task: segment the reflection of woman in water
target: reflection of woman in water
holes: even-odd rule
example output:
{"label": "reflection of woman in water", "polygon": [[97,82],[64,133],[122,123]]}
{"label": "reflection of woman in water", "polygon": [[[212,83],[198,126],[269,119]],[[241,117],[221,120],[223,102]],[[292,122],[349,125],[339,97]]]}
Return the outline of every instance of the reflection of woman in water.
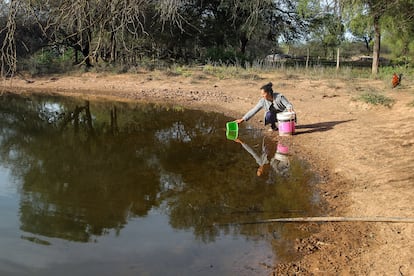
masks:
{"label": "reflection of woman in water", "polygon": [[244,149],[251,154],[256,161],[256,162],[259,166],[257,170],[257,176],[261,176],[270,165],[269,161],[268,156],[272,156],[272,152],[275,152],[275,148],[274,150],[270,145],[275,143],[266,143],[265,141],[265,137],[263,137],[262,146],[262,150],[260,155],[257,154],[254,149],[253,150],[250,146],[243,142],[239,139],[235,139],[234,141],[241,144]]}
{"label": "reflection of woman in water", "polygon": [[[257,170],[257,176],[262,176],[266,172],[268,168],[272,168],[274,172],[278,174],[283,176],[287,176],[290,167],[290,163],[289,158],[286,154],[278,152],[276,149],[276,143],[273,141],[265,141],[265,135],[262,142],[262,150],[260,155],[256,153],[256,151],[248,145],[239,139],[235,139],[234,141],[241,144],[244,149],[252,155],[256,162],[259,166]],[[272,177],[269,174],[269,180],[270,182]],[[270,155],[273,157],[269,160]]]}
{"label": "reflection of woman in water", "polygon": [[275,154],[270,161],[270,165],[276,173],[283,176],[287,176],[289,170],[290,164],[290,162],[288,156],[276,152]]}

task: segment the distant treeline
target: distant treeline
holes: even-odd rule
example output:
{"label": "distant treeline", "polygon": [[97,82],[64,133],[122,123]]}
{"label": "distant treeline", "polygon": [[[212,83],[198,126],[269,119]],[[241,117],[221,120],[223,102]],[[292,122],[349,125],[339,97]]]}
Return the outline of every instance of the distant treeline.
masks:
{"label": "distant treeline", "polygon": [[[371,55],[374,68],[382,52],[379,46],[387,46],[388,54],[394,59],[410,62],[413,56],[414,4],[412,0],[345,1],[269,0],[248,1],[238,0],[103,0],[81,0],[77,1],[55,0],[21,1],[0,1],[1,75],[6,75],[16,71],[19,67],[51,67],[54,61],[61,61],[63,69],[69,62],[89,68],[96,66],[133,66],[160,61],[167,63],[189,64],[215,62],[227,64],[243,64],[266,58],[271,53],[291,54],[290,49],[294,47],[313,48],[312,55],[320,56],[321,60],[310,60],[308,66],[322,65],[330,66],[332,62],[328,61],[340,47],[344,48],[344,56]],[[370,62],[343,62],[352,66],[364,66]],[[307,65],[304,60],[292,60],[285,64]],[[354,35],[352,41],[346,38],[346,33]],[[347,48],[342,47],[347,42]]]}

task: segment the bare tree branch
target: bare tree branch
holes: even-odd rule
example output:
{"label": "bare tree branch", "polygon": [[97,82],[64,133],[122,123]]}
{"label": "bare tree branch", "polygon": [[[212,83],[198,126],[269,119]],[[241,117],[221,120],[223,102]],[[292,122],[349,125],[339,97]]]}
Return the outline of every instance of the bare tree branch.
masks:
{"label": "bare tree branch", "polygon": [[5,36],[1,48],[1,74],[3,77],[8,76],[13,76],[13,74],[16,70],[16,45],[15,41],[14,36],[16,29],[17,1],[18,0],[10,0],[9,5],[9,11],[7,21],[5,28],[1,32],[1,33],[5,32]]}

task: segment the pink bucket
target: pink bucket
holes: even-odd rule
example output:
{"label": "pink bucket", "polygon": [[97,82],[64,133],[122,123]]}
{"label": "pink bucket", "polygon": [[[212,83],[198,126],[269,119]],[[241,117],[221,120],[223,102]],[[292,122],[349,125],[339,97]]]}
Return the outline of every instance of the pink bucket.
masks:
{"label": "pink bucket", "polygon": [[282,112],[277,114],[278,126],[279,135],[284,136],[292,135],[295,131],[295,113],[293,112]]}
{"label": "pink bucket", "polygon": [[289,160],[289,149],[288,145],[285,144],[279,141],[277,145],[277,150],[275,155],[275,159],[284,162],[288,162]]}
{"label": "pink bucket", "polygon": [[289,153],[289,147],[286,145],[280,142],[278,142],[277,147],[277,152],[282,154],[286,154],[285,155]]}

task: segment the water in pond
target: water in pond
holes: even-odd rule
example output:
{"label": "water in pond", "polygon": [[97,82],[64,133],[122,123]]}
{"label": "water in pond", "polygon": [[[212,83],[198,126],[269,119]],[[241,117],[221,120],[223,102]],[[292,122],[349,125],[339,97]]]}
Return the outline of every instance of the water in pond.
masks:
{"label": "water in pond", "polygon": [[[312,175],[298,158],[286,155],[290,143],[273,136],[262,136],[261,132],[241,128],[237,142],[225,139],[225,124],[229,119],[220,114],[147,104],[88,102],[78,99],[38,96],[26,97],[4,94],[0,99],[0,275],[262,275],[269,272],[268,267],[290,255],[291,243],[302,233],[289,225],[277,224],[241,224],[237,223],[270,218],[313,215],[318,212],[311,185]],[[268,158],[262,172],[259,166],[263,160],[262,148],[267,150]]]}

